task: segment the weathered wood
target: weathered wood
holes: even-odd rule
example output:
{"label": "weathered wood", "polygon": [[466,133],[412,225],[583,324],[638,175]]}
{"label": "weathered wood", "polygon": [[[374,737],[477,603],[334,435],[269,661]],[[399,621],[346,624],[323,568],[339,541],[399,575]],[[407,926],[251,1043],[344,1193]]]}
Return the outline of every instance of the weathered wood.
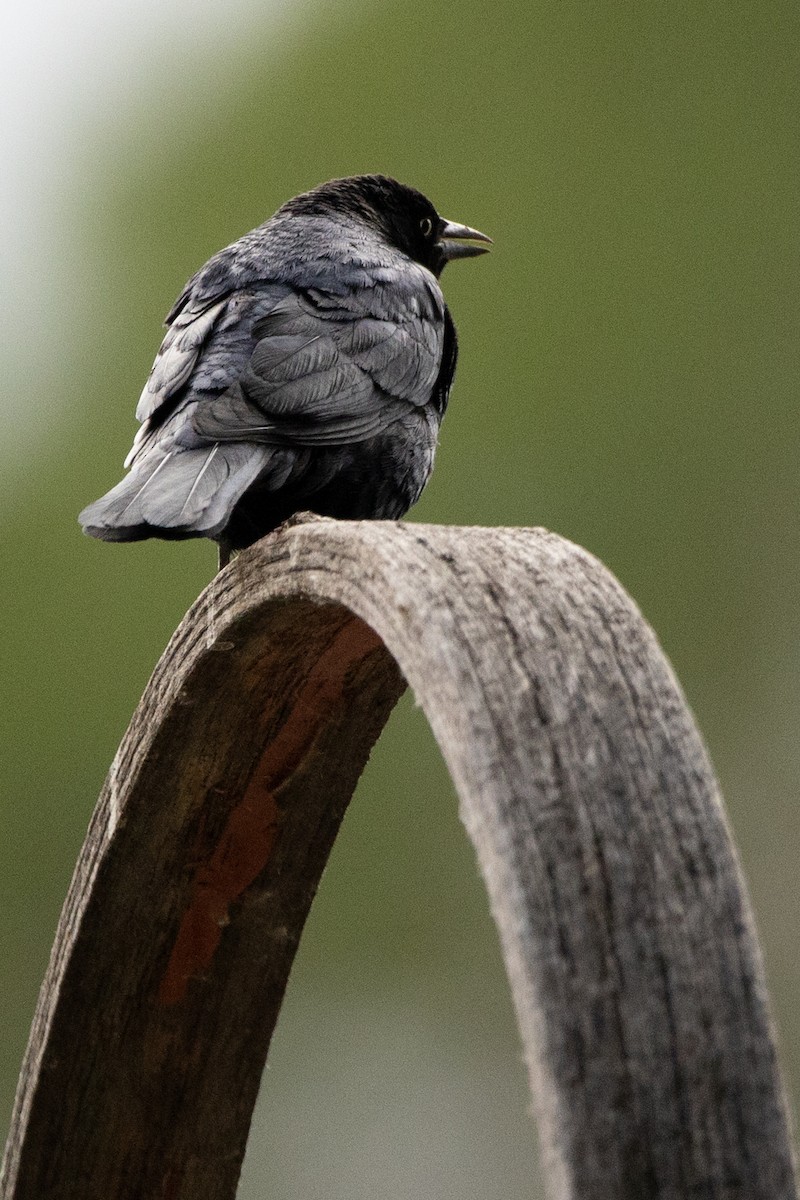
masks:
{"label": "weathered wood", "polygon": [[229,1200],[233,1195],[266,1051],[302,926],[345,806],[368,754],[407,678],[428,717],[458,790],[463,818],[475,845],[501,939],[532,1079],[551,1197],[564,1200],[785,1200],[796,1195],[785,1103],[775,1058],[762,967],[747,899],[711,769],[681,692],[654,638],[620,584],[589,554],[544,531],[467,529],[312,520],[265,539],[216,577],[181,624],[150,682],[101,795],[63,914],[25,1060],[3,1175],[6,1200]]}

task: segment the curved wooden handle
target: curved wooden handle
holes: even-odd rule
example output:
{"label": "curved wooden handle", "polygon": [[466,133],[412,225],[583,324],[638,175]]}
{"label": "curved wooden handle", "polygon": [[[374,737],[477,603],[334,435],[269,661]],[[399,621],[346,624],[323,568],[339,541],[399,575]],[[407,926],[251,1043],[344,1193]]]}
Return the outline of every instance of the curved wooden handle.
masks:
{"label": "curved wooden handle", "polygon": [[681,692],[652,633],[618,583],[592,556],[546,531],[331,522],[313,517],[263,540],[216,577],[184,619],[159,664],[110,770],[66,902],[25,1059],[2,1179],[6,1200],[230,1200],[235,1190],[262,1068],[300,933],[339,822],[372,745],[408,679],[430,722],[460,796],[462,818],[475,845],[500,935],[531,1075],[550,1191],[557,1200],[785,1200],[796,1195],[784,1096],[776,1063],[763,972],[748,903],[710,765]]}

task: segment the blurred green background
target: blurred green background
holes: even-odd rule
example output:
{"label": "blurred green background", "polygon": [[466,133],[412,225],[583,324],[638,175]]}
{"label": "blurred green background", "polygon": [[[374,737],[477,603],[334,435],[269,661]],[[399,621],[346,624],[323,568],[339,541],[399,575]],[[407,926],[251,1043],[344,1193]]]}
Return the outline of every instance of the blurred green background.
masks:
{"label": "blurred green background", "polygon": [[[0,1084],[5,1119],[62,898],[103,776],[150,672],[176,623],[215,570],[212,544],[106,546],[81,537],[74,514],[116,481],[134,429],[133,408],[160,338],[160,321],[187,276],[214,251],[259,222],[291,195],[331,176],[379,169],[425,190],[443,213],[493,234],[493,256],[449,269],[443,283],[461,335],[462,357],[433,480],[410,519],[451,523],[543,524],[585,545],[617,573],[655,627],[682,680],[719,772],[758,914],[786,1072],[795,1101],[800,1091],[798,808],[800,689],[800,487],[798,480],[797,194],[800,9],[783,0],[601,3],[395,1],[306,3],[233,7],[205,40],[173,33],[150,52],[138,33],[78,104],[80,86],[49,98],[78,114],[51,162],[43,139],[34,200],[17,195],[19,225],[42,213],[7,285],[2,501],[3,725],[0,948],[3,970]],[[531,1197],[536,1152],[522,1064],[493,928],[450,784],[422,716],[406,696],[377,748],[351,808],[311,917],[265,1076],[240,1193],[246,1199]],[[131,29],[156,17],[132,0]],[[109,53],[100,39],[86,51],[90,65]],[[12,126],[35,100],[23,92]]]}

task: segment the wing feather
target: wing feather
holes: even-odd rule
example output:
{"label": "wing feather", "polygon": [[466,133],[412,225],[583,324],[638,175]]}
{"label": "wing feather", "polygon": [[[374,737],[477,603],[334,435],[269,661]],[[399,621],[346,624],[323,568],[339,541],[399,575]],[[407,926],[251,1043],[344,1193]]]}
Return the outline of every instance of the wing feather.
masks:
{"label": "wing feather", "polygon": [[[212,397],[205,394],[191,411],[191,434],[200,439],[225,441],[248,440],[266,444],[307,446],[343,444],[372,437],[407,414],[409,404],[417,408],[431,402],[441,368],[445,341],[443,303],[427,287],[415,290],[396,289],[388,306],[385,288],[354,290],[344,295],[288,289],[283,297],[253,318],[251,352],[235,383]],[[205,386],[213,378],[211,362],[200,368]],[[259,301],[257,290],[252,300],[257,310]]]}
{"label": "wing feather", "polygon": [[181,312],[170,327],[159,350],[137,406],[136,416],[139,421],[143,422],[153,415],[168,399],[175,395],[191,376],[202,347],[226,305],[225,299],[202,309],[188,308]]}

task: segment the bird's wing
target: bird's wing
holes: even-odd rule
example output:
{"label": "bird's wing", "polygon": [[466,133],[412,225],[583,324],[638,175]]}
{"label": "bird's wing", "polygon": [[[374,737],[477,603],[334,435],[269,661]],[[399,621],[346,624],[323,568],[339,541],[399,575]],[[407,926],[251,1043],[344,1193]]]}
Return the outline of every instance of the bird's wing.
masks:
{"label": "bird's wing", "polygon": [[214,303],[197,304],[184,307],[172,320],[156,357],[136,410],[137,419],[142,422],[148,419],[167,401],[176,394],[189,378],[204,344],[207,340],[227,302],[226,297]]}
{"label": "bird's wing", "polygon": [[303,290],[287,287],[276,303],[273,287],[263,299],[256,289],[249,302],[256,311],[251,324],[251,354],[242,366],[229,351],[223,322],[193,375],[190,389],[198,401],[191,414],[191,430],[204,441],[247,441],[276,445],[332,445],[368,439],[408,413],[410,407],[427,405],[436,391],[445,347],[445,308],[437,285],[421,271],[406,281],[380,281],[373,287],[332,292],[311,288]]}

